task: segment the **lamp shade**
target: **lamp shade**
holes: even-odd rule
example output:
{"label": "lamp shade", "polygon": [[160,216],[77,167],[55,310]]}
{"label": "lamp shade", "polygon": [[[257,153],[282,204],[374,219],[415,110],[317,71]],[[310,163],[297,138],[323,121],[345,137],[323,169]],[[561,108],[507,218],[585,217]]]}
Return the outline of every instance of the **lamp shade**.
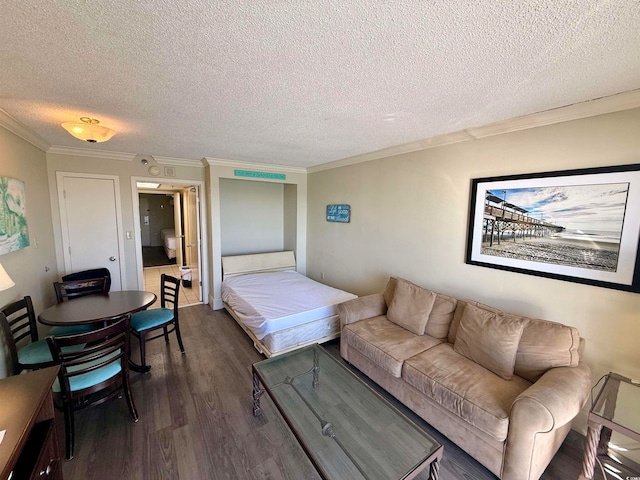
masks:
{"label": "lamp shade", "polygon": [[64,122],[61,126],[69,132],[73,136],[81,140],[93,143],[100,142],[104,142],[110,139],[116,132],[109,128],[99,125],[99,120],[86,117],[80,117],[81,122]]}
{"label": "lamp shade", "polygon": [[14,281],[11,279],[7,273],[2,265],[0,263],[0,291],[2,291],[12,287],[15,285]]}

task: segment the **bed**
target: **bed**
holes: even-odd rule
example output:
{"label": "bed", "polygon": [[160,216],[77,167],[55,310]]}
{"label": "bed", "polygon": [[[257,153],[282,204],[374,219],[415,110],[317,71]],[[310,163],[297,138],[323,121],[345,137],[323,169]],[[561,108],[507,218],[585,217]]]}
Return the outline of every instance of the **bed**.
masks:
{"label": "bed", "polygon": [[176,238],[174,229],[161,229],[160,233],[162,245],[168,258],[171,259],[176,258]]}
{"label": "bed", "polygon": [[321,343],[340,336],[340,324],[335,307],[340,303],[357,297],[352,294],[314,281],[296,272],[295,255],[290,251],[258,254],[242,255],[222,257],[223,278],[222,287],[222,300],[225,308],[253,341],[255,348],[267,357],[276,356],[313,343]]}

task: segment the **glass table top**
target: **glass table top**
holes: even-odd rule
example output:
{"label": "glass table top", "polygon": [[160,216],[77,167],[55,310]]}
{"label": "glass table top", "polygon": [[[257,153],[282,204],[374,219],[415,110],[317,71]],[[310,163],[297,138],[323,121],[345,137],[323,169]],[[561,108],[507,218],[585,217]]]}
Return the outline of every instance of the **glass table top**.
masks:
{"label": "glass table top", "polygon": [[617,374],[611,373],[606,377],[605,382],[601,390],[591,411],[600,417],[615,423],[636,432],[640,433],[640,416],[638,412],[637,406],[640,401],[640,383]]}
{"label": "glass table top", "polygon": [[440,448],[440,444],[422,429],[369,387],[317,344],[254,364],[254,371],[309,456],[325,478],[386,480],[405,478],[418,469]]}

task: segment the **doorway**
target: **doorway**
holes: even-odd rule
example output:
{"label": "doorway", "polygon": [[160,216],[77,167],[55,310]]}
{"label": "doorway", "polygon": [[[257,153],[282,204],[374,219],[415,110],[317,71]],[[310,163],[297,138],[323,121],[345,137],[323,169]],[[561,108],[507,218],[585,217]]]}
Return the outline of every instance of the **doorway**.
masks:
{"label": "doorway", "polygon": [[200,194],[201,186],[197,184],[181,184],[173,180],[170,182],[136,182],[137,200],[137,218],[139,225],[137,240],[139,240],[138,255],[140,261],[142,289],[156,293],[160,298],[160,282],[162,273],[181,279],[179,298],[179,306],[184,306],[203,303],[203,283],[200,275],[203,258],[201,236],[202,227],[200,207]]}

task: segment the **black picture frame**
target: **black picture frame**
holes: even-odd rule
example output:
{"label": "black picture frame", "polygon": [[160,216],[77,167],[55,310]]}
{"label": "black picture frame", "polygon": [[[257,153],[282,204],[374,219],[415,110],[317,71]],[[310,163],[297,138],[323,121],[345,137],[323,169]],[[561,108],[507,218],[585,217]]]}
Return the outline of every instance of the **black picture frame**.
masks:
{"label": "black picture frame", "polygon": [[626,165],[490,177],[472,179],[467,240],[466,263],[473,265],[638,293],[640,289],[640,260],[638,254],[640,247],[640,164]]}

